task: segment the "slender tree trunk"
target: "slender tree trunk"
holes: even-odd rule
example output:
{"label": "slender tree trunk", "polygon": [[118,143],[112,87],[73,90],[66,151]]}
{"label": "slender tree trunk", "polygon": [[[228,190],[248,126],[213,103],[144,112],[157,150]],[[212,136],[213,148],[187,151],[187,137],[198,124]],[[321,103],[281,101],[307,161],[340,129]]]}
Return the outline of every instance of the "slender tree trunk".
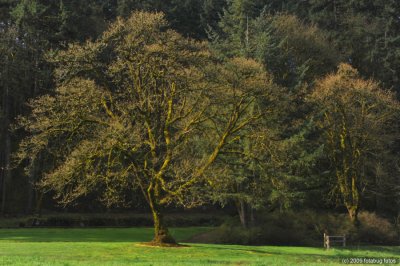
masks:
{"label": "slender tree trunk", "polygon": [[250,226],[253,227],[254,227],[256,222],[255,219],[255,212],[253,207],[250,207]]}
{"label": "slender tree trunk", "polygon": [[[2,177],[1,184],[2,182],[1,195],[1,207],[0,212],[4,215],[5,211],[7,195],[7,184],[10,177],[10,161],[11,145],[11,141],[9,132],[10,116],[10,109],[9,88],[7,84],[2,84],[4,87],[4,92],[2,96],[2,102],[4,119],[3,124],[3,135],[4,141],[3,152],[3,163],[0,167],[2,167]],[[9,74],[8,67],[7,66],[4,73],[6,76]],[[8,56],[6,56],[6,67],[8,63]]]}
{"label": "slender tree trunk", "polygon": [[26,214],[30,214],[32,213],[33,199],[34,198],[33,193],[34,195],[32,186],[29,181],[28,183],[28,188],[27,199],[27,203],[25,211]]}
{"label": "slender tree trunk", "polygon": [[350,178],[348,178],[348,173],[344,170],[340,171],[336,170],[337,171],[336,176],[337,174],[338,181],[340,188],[341,193],[343,197],[343,202],[348,211],[349,217],[352,223],[357,226],[359,225],[358,217],[358,213],[360,204],[360,198],[359,191],[357,185],[357,176],[352,174]]}
{"label": "slender tree trunk", "polygon": [[358,226],[359,224],[358,218],[359,204],[359,199],[360,197],[357,185],[357,178],[354,174],[351,179],[352,183],[351,184],[351,203],[348,208],[350,218],[354,225]]}
{"label": "slender tree trunk", "polygon": [[39,191],[36,196],[37,200],[36,204],[35,213],[37,215],[40,217],[41,216],[42,206],[42,205],[44,194],[43,192]]}
{"label": "slender tree trunk", "polygon": [[[26,213],[32,213],[32,211],[38,212],[36,211],[40,208],[43,195],[42,193],[40,196],[40,200],[37,196],[38,193],[35,193],[35,188],[37,169],[37,163],[39,163],[40,159],[40,157],[35,159],[37,159],[37,161],[33,162],[28,176],[28,189],[27,198]],[[39,81],[38,72],[36,72],[33,77],[33,85],[31,95],[32,98],[35,98],[38,94],[39,96]],[[33,59],[35,70],[39,69],[39,56],[38,52],[34,52],[32,56],[32,61]],[[34,208],[33,204],[34,206],[35,197],[38,202],[36,204],[36,210],[32,209]]]}
{"label": "slender tree trunk", "polygon": [[[4,149],[0,144],[0,196],[1,194],[0,200],[2,203],[3,182],[4,183],[5,174],[4,165],[5,167],[4,153]],[[0,208],[0,212],[1,216],[3,214]]]}
{"label": "slender tree trunk", "polygon": [[349,217],[351,221],[354,225],[358,225],[359,223],[358,219],[359,205],[358,200],[354,199],[353,200],[345,199],[344,205],[346,206],[349,216]]}
{"label": "slender tree trunk", "polygon": [[31,213],[36,210],[34,208],[35,200],[37,205],[39,203],[36,201],[41,201],[42,196],[41,192],[37,191],[35,187],[37,180],[38,169],[41,169],[39,168],[44,166],[42,165],[41,164],[41,159],[40,155],[36,158],[35,162],[33,162],[29,171],[28,180],[27,202],[26,209],[26,213]]}
{"label": "slender tree trunk", "polygon": [[336,0],[334,0],[333,3],[334,6],[333,7],[334,18],[335,24],[335,28],[337,28],[337,19],[338,21],[337,16],[337,9]]}
{"label": "slender tree trunk", "polygon": [[27,203],[25,212],[28,214],[30,214],[31,213],[33,208],[34,194],[34,187],[35,177],[34,179],[35,172],[35,168],[33,165],[31,170],[30,168],[28,179],[27,199]]}
{"label": "slender tree trunk", "polygon": [[10,161],[11,145],[11,141],[10,136],[8,130],[8,125],[6,122],[5,139],[5,147],[4,151],[5,155],[3,170],[2,190],[2,194],[1,213],[4,214],[5,212],[6,207],[7,191],[7,184],[10,178],[11,173],[10,172]]}
{"label": "slender tree trunk", "polygon": [[347,208],[351,222],[355,225],[358,225],[359,224],[358,215],[358,208],[355,206],[351,206],[347,207]]}
{"label": "slender tree trunk", "polygon": [[175,239],[171,235],[165,223],[164,218],[162,211],[162,207],[159,203],[159,184],[156,183],[155,185],[150,185],[147,191],[148,195],[149,205],[152,212],[154,225],[154,238],[151,242],[156,245],[171,244],[176,244]]}
{"label": "slender tree trunk", "polygon": [[240,220],[243,227],[243,228],[247,229],[248,227],[248,221],[246,209],[246,204],[243,200],[239,199],[236,201],[236,205]]}

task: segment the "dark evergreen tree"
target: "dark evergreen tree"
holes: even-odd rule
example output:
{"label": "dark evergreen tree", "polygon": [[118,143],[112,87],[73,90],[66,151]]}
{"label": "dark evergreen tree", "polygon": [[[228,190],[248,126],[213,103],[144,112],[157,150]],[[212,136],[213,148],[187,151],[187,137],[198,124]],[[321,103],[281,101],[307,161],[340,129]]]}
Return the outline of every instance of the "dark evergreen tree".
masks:
{"label": "dark evergreen tree", "polygon": [[254,2],[250,1],[237,0],[230,1],[217,28],[211,31],[212,47],[222,59],[238,56],[244,56],[257,59],[272,76],[274,81],[282,86],[280,96],[276,100],[274,110],[264,122],[265,131],[263,140],[259,143],[258,160],[263,157],[263,174],[268,176],[267,186],[264,200],[264,204],[268,204],[269,208],[297,206],[310,202],[310,194],[321,196],[324,191],[323,186],[324,179],[318,172],[317,164],[322,156],[322,148],[315,137],[316,127],[311,117],[313,107],[305,101],[314,80],[335,69],[340,57],[336,51],[330,47],[325,33],[312,25],[308,25],[292,15],[269,12],[269,7],[265,1]]}
{"label": "dark evergreen tree", "polygon": [[160,0],[120,0],[113,2],[113,8],[116,16],[121,16],[126,17],[130,15],[133,10],[140,10],[165,13],[167,19],[168,19],[170,26],[185,36],[201,39],[205,39],[207,37],[206,30],[209,25],[213,26],[216,25],[219,19],[219,15],[226,3],[225,0],[170,0],[166,1]]}
{"label": "dark evergreen tree", "polygon": [[10,23],[10,11],[17,2],[16,0],[0,0],[0,24]]}
{"label": "dark evergreen tree", "polygon": [[[34,167],[27,178],[21,175],[18,168],[11,172],[10,153],[16,145],[23,132],[15,132],[11,136],[10,127],[15,117],[26,112],[26,101],[52,89],[52,67],[45,59],[46,55],[50,49],[62,49],[66,43],[74,41],[83,41],[89,38],[95,38],[103,29],[106,22],[103,16],[103,3],[99,1],[93,1],[88,5],[79,1],[64,1],[24,0],[22,1],[1,1],[1,25],[0,29],[1,41],[1,72],[0,76],[2,133],[0,135],[1,157],[0,161],[1,177],[1,212],[26,210],[30,212],[33,207],[35,198],[33,185],[37,179]],[[11,182],[10,178],[12,173],[15,177]]]}
{"label": "dark evergreen tree", "polygon": [[[18,33],[16,28],[7,26],[0,30],[0,122],[1,126],[0,135],[0,177],[1,213],[12,210],[13,205],[21,204],[21,197],[15,196],[20,194],[17,180],[11,180],[11,151],[19,137],[11,134],[10,126],[15,116],[23,111],[23,106],[25,102],[30,95],[30,84],[29,54],[22,41],[18,37]],[[11,205],[8,200],[13,197],[15,202]],[[21,187],[26,187],[26,183]]]}
{"label": "dark evergreen tree", "polygon": [[400,19],[398,14],[400,13],[400,2],[395,0],[342,0],[300,1],[286,0],[288,1],[267,0],[268,12],[277,12],[282,11],[294,14],[311,23],[315,23],[319,27],[329,32],[331,42],[341,53],[346,62],[350,63],[356,67],[364,77],[373,78],[379,80],[388,88],[393,87],[396,91],[400,91],[399,71],[400,51]]}

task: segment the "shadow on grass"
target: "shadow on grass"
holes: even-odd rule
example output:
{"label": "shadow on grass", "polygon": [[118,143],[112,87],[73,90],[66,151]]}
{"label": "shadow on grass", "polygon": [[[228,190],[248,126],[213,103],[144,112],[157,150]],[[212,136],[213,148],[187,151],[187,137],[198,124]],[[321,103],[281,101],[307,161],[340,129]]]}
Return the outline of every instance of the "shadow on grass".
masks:
{"label": "shadow on grass", "polygon": [[38,229],[8,229],[0,230],[0,241],[30,242],[143,242],[150,241],[153,236],[153,228],[138,228],[132,229],[128,228],[114,229],[105,228],[99,229],[64,229],[60,228],[54,229],[55,228],[47,229],[42,228]]}
{"label": "shadow on grass", "polygon": [[[144,227],[140,228],[102,228],[90,229],[86,228],[80,229],[71,229],[53,228],[47,229],[43,228],[37,229],[0,229],[0,241],[25,242],[127,242],[134,243],[151,241],[153,237],[153,228]],[[326,252],[322,249],[295,248],[281,247],[282,248],[272,247],[239,246],[219,245],[213,244],[208,247],[218,250],[226,250],[232,252],[247,252],[262,255],[298,255],[315,256],[316,259],[338,259],[347,256],[368,256],[368,252],[380,253],[384,256],[400,257],[400,246],[366,246],[358,247],[336,248]],[[201,234],[205,230],[210,230],[210,228],[172,228],[171,233],[180,243],[191,235]],[[198,246],[197,242],[194,246]]]}
{"label": "shadow on grass", "polygon": [[[154,229],[151,227],[136,227],[132,228],[55,228],[15,229],[0,229],[0,241],[27,242],[133,242],[148,242],[152,240],[154,235]],[[186,227],[184,228],[171,228],[170,230],[175,239],[180,242],[190,236],[201,233],[210,229],[206,227]]]}
{"label": "shadow on grass", "polygon": [[[304,252],[304,247],[298,247],[299,251],[303,249],[303,252],[296,252],[295,249],[288,250],[283,246],[279,247],[283,249],[281,251],[277,251],[275,246],[270,249],[269,250],[268,246],[261,247],[266,250],[254,249],[248,246],[243,246],[243,248],[240,246],[231,247],[228,245],[213,245],[213,249],[219,250],[223,250],[247,252],[263,255],[302,256],[312,256],[318,259],[341,259],[345,257],[351,256],[356,257],[368,257],[368,252],[382,253],[382,257],[386,257],[390,256],[400,258],[400,246],[367,246],[359,247],[335,248],[331,250],[327,251],[321,248],[319,253],[317,252]],[[358,253],[357,255],[352,254],[353,252]],[[369,257],[376,257],[374,254]],[[330,253],[334,251],[334,254]]]}
{"label": "shadow on grass", "polygon": [[338,250],[343,250],[358,251],[364,254],[368,255],[367,252],[378,252],[382,253],[396,257],[400,258],[400,246],[358,246],[360,247],[355,246],[351,246],[347,248],[338,248]]}

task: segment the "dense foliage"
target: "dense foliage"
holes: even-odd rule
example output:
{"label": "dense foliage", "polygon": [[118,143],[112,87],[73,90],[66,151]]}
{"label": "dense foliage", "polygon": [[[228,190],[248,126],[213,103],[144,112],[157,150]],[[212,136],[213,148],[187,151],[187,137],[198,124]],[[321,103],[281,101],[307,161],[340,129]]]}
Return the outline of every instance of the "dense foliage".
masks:
{"label": "dense foliage", "polygon": [[260,210],[312,208],[346,212],[355,224],[360,210],[376,211],[393,218],[400,216],[400,176],[399,103],[395,93],[400,91],[399,75],[400,57],[400,4],[394,0],[311,1],[241,0],[144,0],[98,1],[0,0],[0,212],[4,215],[11,213],[37,213],[44,209],[59,210],[59,204],[75,204],[75,210],[99,210],[109,208],[152,209],[155,222],[159,221],[160,242],[173,242],[161,220],[164,208],[193,207],[206,204],[230,206],[236,210],[244,227],[252,226]]}

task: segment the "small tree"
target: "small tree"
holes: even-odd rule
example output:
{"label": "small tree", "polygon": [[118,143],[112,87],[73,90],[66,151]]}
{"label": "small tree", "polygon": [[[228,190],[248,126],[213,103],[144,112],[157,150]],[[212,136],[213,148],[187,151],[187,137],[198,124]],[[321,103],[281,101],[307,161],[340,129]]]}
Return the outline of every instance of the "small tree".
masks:
{"label": "small tree", "polygon": [[330,75],[318,82],[311,98],[317,103],[321,112],[320,124],[325,136],[325,150],[330,160],[336,179],[337,188],[348,211],[351,220],[357,224],[357,215],[360,207],[362,192],[375,173],[373,169],[376,161],[380,161],[384,159],[382,147],[385,147],[394,141],[397,136],[390,129],[396,121],[399,109],[399,104],[393,93],[382,90],[376,82],[369,80],[364,80],[359,77],[357,71],[349,65],[341,64],[336,74]]}
{"label": "small tree", "polygon": [[44,96],[32,101],[32,116],[20,119],[20,125],[32,134],[20,145],[19,159],[29,158],[32,164],[39,154],[44,154],[53,165],[47,169],[41,186],[55,191],[58,199],[65,204],[94,191],[103,191],[102,200],[109,205],[123,201],[121,191],[132,188],[140,188],[153,214],[155,231],[154,244],[175,243],[164,222],[163,207],[169,204],[178,204],[189,207],[201,204],[213,184],[205,173],[227,144],[236,140],[235,135],[260,116],[245,115],[254,96],[254,91],[240,92],[226,89],[212,78],[214,67],[210,67],[210,55],[204,44],[185,39],[175,32],[168,29],[162,14],[137,12],[125,20],[119,19],[96,42],[88,42],[84,45],[72,45],[70,49],[55,56],[51,60],[57,64],[56,76],[58,86],[54,96]]}

